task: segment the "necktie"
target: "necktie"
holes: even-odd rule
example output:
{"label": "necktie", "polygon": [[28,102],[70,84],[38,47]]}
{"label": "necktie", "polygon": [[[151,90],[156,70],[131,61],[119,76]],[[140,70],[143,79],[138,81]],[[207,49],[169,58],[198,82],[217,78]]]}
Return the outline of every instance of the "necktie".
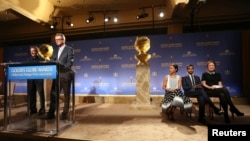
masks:
{"label": "necktie", "polygon": [[194,77],[195,76],[191,75],[192,86],[196,85],[195,84]]}

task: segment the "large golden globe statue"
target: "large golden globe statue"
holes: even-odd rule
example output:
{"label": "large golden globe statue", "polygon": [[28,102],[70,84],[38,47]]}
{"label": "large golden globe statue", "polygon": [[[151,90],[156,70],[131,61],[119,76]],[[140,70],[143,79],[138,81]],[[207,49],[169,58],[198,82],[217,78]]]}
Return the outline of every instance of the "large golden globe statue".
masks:
{"label": "large golden globe statue", "polygon": [[46,61],[50,61],[50,57],[52,56],[53,52],[53,47],[51,45],[47,44],[42,44],[39,48],[39,55],[45,59]]}
{"label": "large golden globe statue", "polygon": [[148,62],[150,60],[151,56],[150,54],[147,54],[147,52],[150,48],[150,39],[148,37],[144,36],[138,36],[136,39],[135,43],[134,45],[135,49],[138,53],[139,54],[135,55],[135,59],[138,61],[137,65],[149,65]]}

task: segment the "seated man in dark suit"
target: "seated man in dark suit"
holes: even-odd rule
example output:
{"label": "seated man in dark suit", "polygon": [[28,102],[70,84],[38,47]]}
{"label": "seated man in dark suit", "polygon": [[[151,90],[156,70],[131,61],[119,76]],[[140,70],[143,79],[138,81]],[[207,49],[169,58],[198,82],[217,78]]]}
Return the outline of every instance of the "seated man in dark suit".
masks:
{"label": "seated man in dark suit", "polygon": [[194,67],[192,64],[188,64],[190,65],[187,65],[187,71],[188,75],[183,77],[182,78],[182,85],[184,92],[187,97],[196,97],[198,101],[199,107],[199,114],[198,121],[204,124],[208,124],[208,122],[205,118],[205,104],[208,103],[210,107],[212,107],[215,113],[215,114],[220,115],[224,113],[216,107],[207,95],[204,90],[201,84],[200,77],[196,75],[192,74],[194,73]]}

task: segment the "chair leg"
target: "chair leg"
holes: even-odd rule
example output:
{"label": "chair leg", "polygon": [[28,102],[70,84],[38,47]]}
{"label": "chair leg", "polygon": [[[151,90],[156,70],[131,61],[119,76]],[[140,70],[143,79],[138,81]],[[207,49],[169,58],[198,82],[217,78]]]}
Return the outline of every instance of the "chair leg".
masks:
{"label": "chair leg", "polygon": [[182,115],[183,113],[186,119],[191,119],[192,113],[193,112],[185,112],[183,107],[180,107],[180,112]]}
{"label": "chair leg", "polygon": [[190,119],[191,121],[192,116],[192,112],[188,113],[186,113],[186,118]]}
{"label": "chair leg", "polygon": [[184,112],[184,108],[183,107],[179,107],[180,111],[180,114],[183,114]]}

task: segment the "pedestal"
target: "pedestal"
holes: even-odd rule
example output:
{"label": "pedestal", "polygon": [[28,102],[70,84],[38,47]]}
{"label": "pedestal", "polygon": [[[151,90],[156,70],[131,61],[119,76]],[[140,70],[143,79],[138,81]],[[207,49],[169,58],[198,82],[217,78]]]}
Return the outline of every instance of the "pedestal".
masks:
{"label": "pedestal", "polygon": [[131,108],[136,109],[151,109],[155,108],[155,105],[152,104],[150,97],[150,69],[149,65],[137,65],[136,68],[136,100],[135,102],[131,104]]}

